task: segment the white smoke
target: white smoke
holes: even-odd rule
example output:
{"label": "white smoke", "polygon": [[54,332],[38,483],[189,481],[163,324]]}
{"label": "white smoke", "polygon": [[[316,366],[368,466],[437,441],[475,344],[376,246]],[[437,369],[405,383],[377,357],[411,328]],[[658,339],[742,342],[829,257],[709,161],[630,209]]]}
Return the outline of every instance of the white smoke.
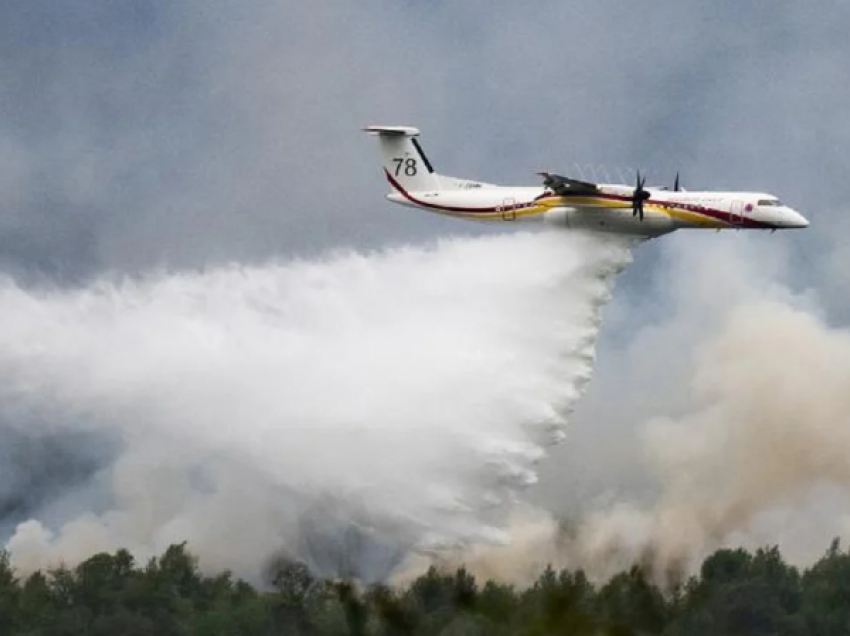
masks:
{"label": "white smoke", "polygon": [[378,579],[404,553],[504,538],[504,523],[519,489],[536,481],[535,464],[564,433],[566,417],[590,377],[601,308],[609,298],[615,274],[631,260],[624,242],[560,232],[442,241],[430,248],[408,248],[369,254],[345,253],[320,261],[222,269],[194,274],[162,274],[139,280],[104,281],[76,290],[23,289],[8,279],[0,281],[0,417],[41,436],[64,431],[106,433],[119,439],[120,452],[82,493],[59,493],[57,503],[19,526],[7,545],[14,564],[24,571],[62,561],[73,564],[97,551],[126,547],[143,558],[185,539],[204,565],[253,576],[280,550],[310,560],[327,574],[342,567],[327,557],[353,527],[359,529],[358,575]]}

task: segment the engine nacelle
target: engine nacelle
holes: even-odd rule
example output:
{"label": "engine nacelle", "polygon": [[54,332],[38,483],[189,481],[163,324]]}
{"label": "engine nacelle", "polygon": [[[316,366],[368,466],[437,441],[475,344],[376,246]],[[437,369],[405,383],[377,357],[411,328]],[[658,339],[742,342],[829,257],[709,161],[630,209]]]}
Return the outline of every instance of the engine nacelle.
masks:
{"label": "engine nacelle", "polygon": [[570,227],[569,220],[570,213],[576,211],[568,208],[553,208],[543,214],[543,219],[544,223],[561,227]]}
{"label": "engine nacelle", "polygon": [[666,233],[676,229],[672,219],[666,215],[651,213],[646,215],[642,221],[632,215],[631,210],[626,208],[610,209],[580,209],[564,207],[559,207],[547,211],[543,216],[544,222],[551,225],[573,229],[588,230],[599,232],[612,232],[620,234],[654,236]]}
{"label": "engine nacelle", "polygon": [[605,221],[598,215],[587,214],[587,211],[578,210],[574,208],[553,208],[545,213],[543,217],[545,223],[561,227],[565,227],[575,229],[587,229],[604,230]]}

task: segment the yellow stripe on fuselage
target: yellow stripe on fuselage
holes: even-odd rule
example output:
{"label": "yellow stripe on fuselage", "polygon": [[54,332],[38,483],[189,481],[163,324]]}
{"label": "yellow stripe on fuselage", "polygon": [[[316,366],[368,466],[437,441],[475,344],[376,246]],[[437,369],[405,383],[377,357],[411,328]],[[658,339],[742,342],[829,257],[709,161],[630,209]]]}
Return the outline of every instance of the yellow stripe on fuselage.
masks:
{"label": "yellow stripe on fuselage", "polygon": [[[631,202],[589,196],[587,197],[551,197],[538,200],[533,206],[516,208],[508,210],[489,212],[450,212],[449,215],[472,219],[503,219],[507,221],[522,217],[529,217],[544,214],[552,209],[565,208],[578,208],[631,209]],[[666,215],[685,224],[710,228],[726,228],[735,226],[729,223],[699,212],[677,208],[672,204],[661,206],[650,204],[645,205],[647,210]]]}
{"label": "yellow stripe on fuselage", "polygon": [[[711,216],[696,211],[673,207],[677,204],[671,202],[669,205],[662,206],[647,204],[645,209],[666,215],[673,219],[692,225],[711,228],[720,228],[735,227],[734,225]],[[631,209],[632,205],[630,201],[614,200],[589,196],[590,197],[556,197],[540,200],[539,203],[547,207],[555,208],[562,207],[591,207],[611,209]]]}
{"label": "yellow stripe on fuselage", "polygon": [[448,213],[453,216],[457,216],[472,219],[491,219],[495,218],[507,220],[511,220],[521,217],[527,217],[539,215],[546,213],[550,208],[537,205],[530,208],[524,208],[490,212],[477,212],[473,213],[453,212]]}

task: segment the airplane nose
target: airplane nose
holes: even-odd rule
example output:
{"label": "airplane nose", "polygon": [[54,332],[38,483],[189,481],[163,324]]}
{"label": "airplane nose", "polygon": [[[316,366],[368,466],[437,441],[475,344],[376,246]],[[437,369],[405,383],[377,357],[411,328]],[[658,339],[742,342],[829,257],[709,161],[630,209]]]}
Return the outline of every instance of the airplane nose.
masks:
{"label": "airplane nose", "polygon": [[809,221],[801,214],[791,209],[790,214],[790,222],[789,227],[796,228],[805,228],[809,226]]}
{"label": "airplane nose", "polygon": [[794,229],[801,229],[809,226],[809,221],[800,213],[787,207],[781,214],[779,221],[779,225],[781,228]]}

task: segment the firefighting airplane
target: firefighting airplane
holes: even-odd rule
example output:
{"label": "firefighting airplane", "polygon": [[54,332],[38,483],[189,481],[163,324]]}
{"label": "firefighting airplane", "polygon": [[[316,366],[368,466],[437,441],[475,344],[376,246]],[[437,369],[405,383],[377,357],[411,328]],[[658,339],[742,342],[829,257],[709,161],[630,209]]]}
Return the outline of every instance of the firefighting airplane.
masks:
{"label": "firefighting airplane", "polygon": [[666,187],[645,187],[645,178],[638,172],[635,186],[591,183],[545,172],[538,173],[543,179],[543,187],[507,187],[437,174],[417,139],[418,128],[403,126],[368,126],[363,130],[378,137],[383,158],[384,171],[393,191],[385,196],[392,202],[446,215],[474,220],[504,222],[540,221],[557,226],[622,234],[651,238],[684,228],[737,229],[787,229],[808,227],[808,220],[770,194],[749,192],[686,191],[680,188],[678,174],[672,190]]}

